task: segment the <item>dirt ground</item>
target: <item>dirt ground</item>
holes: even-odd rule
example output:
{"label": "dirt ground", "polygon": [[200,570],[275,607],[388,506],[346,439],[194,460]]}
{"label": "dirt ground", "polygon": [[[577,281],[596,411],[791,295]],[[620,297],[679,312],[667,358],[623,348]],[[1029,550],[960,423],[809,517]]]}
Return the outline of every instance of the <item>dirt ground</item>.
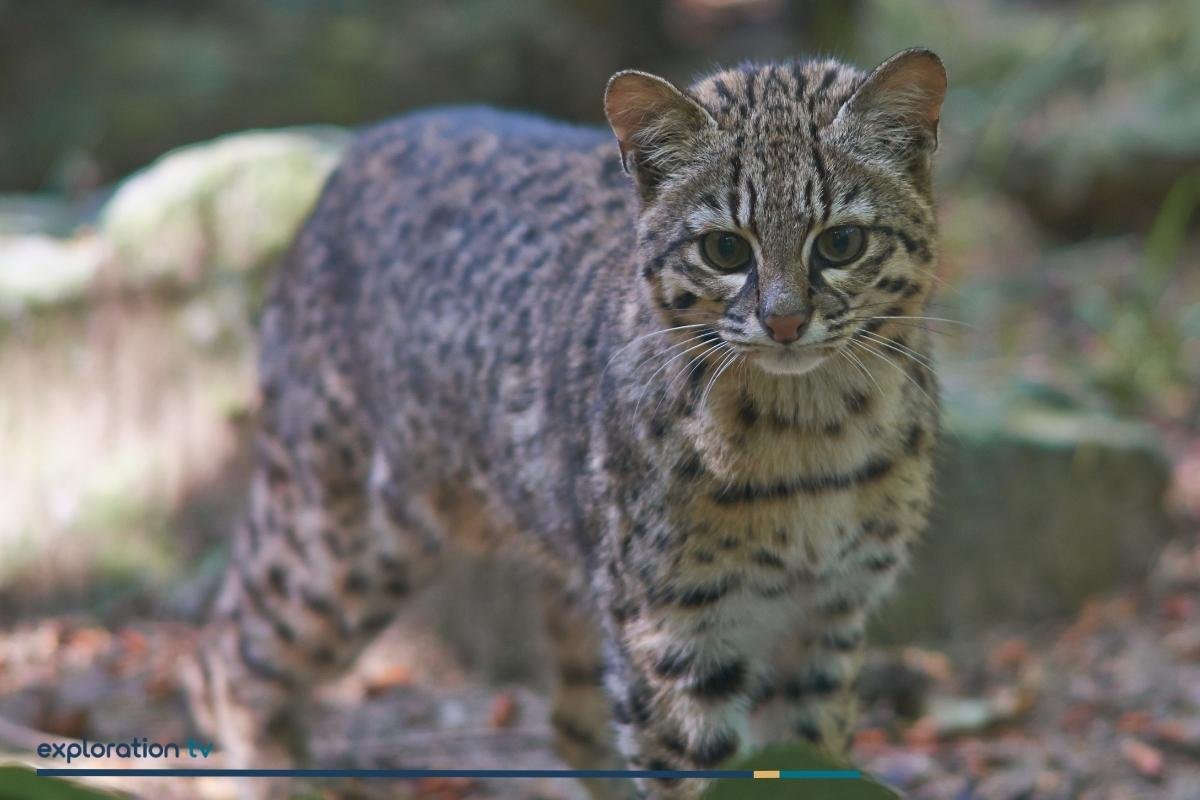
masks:
{"label": "dirt ground", "polygon": [[[1091,601],[1073,621],[1031,629],[986,633],[974,641],[954,641],[939,649],[872,650],[861,680],[864,708],[854,751],[856,762],[909,797],[936,800],[1008,800],[1043,798],[1195,800],[1200,797],[1200,545],[1190,537],[1170,545],[1144,582],[1123,592]],[[362,658],[354,674],[320,694],[311,746],[319,766],[386,767],[407,766],[549,768],[564,766],[553,753],[546,698],[535,686],[489,687],[480,684],[441,641],[406,617]],[[57,616],[19,623],[0,636],[0,749],[26,762],[36,741],[62,736],[112,742],[153,732],[157,741],[182,741],[193,733],[183,705],[178,662],[195,632],[189,624],[135,619],[112,630],[86,623],[81,617]],[[490,782],[429,780],[386,786],[313,785],[309,796],[406,796],[444,800],[540,797],[555,800],[581,797],[579,787],[565,781]],[[206,798],[231,795],[229,781],[118,782],[117,786],[143,797]]]}

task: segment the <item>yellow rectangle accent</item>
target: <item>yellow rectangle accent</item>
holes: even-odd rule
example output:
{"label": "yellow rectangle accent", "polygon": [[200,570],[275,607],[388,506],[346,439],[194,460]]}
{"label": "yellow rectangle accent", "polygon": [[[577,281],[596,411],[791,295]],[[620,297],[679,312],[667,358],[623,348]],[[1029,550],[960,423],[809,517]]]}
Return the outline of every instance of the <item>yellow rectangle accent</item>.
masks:
{"label": "yellow rectangle accent", "polygon": [[780,779],[780,770],[755,770],[752,775],[756,779]]}

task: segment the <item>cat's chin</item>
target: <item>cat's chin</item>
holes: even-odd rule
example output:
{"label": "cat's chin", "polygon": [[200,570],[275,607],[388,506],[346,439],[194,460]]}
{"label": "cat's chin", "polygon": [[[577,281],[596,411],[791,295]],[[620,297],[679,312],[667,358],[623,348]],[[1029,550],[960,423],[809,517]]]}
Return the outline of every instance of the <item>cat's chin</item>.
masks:
{"label": "cat's chin", "polygon": [[816,351],[812,350],[802,351],[795,351],[779,348],[757,353],[754,358],[754,364],[765,372],[774,375],[786,375],[797,376],[810,372],[818,367],[828,359],[830,351],[826,350]]}

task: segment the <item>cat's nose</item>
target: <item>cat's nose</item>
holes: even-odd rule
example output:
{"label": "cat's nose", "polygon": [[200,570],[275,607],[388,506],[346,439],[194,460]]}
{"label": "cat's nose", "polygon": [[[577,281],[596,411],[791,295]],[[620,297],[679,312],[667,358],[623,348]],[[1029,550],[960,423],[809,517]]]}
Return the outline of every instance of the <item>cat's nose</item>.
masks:
{"label": "cat's nose", "polygon": [[798,341],[811,318],[811,314],[788,314],[786,315],[767,315],[762,321],[769,334],[774,341],[784,344]]}

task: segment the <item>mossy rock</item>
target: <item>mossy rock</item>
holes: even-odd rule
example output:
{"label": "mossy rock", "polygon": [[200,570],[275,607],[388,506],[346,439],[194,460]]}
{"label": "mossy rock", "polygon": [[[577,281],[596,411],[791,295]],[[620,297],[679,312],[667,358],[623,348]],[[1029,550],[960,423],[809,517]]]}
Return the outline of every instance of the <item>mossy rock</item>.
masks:
{"label": "mossy rock", "polygon": [[285,249],[316,198],[326,178],[338,162],[350,134],[337,128],[307,128],[237,133],[174,150],[122,183],[101,214],[101,230],[113,247],[123,283],[137,287],[164,282],[190,284],[217,270],[243,274],[269,263]]}
{"label": "mossy rock", "polygon": [[85,296],[94,277],[107,256],[107,247],[97,236],[83,235],[68,240],[40,234],[10,235],[0,235],[0,317],[16,314],[25,310],[77,301]]}
{"label": "mossy rock", "polygon": [[912,573],[903,578],[897,596],[886,604],[873,637],[877,641],[939,640],[1002,623],[1026,623],[1062,617],[1076,612],[1088,598],[1143,578],[1174,529],[1163,503],[1169,480],[1169,465],[1151,428],[1102,415],[1041,411],[1016,412],[998,418],[957,413],[951,408],[938,456],[935,503],[928,532],[915,552]]}

